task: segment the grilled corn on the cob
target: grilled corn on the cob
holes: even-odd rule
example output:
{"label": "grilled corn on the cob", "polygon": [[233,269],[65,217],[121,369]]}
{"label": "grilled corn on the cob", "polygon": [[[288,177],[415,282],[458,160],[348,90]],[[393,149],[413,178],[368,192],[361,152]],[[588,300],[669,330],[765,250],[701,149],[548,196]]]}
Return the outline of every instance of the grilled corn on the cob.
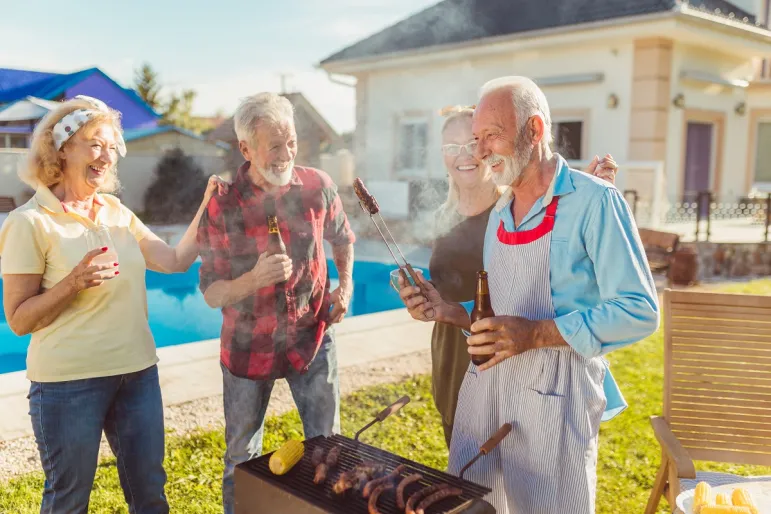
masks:
{"label": "grilled corn on the cob", "polygon": [[282,475],[289,471],[303,456],[305,448],[302,442],[295,440],[289,440],[270,457],[269,462],[269,467],[272,472],[277,475]]}
{"label": "grilled corn on the cob", "polygon": [[734,506],[745,506],[749,508],[751,514],[759,514],[758,509],[753,500],[748,490],[743,488],[737,488],[732,491],[732,500]]}
{"label": "grilled corn on the cob", "polygon": [[693,508],[692,509],[694,514],[701,514],[702,507],[710,503],[711,486],[707,483],[702,481],[698,483],[695,489],[694,494]]}
{"label": "grilled corn on the cob", "polygon": [[750,514],[750,511],[748,507],[741,506],[723,505],[706,505],[701,508],[700,514]]}
{"label": "grilled corn on the cob", "polygon": [[716,499],[715,503],[718,505],[732,505],[732,503],[729,497],[726,493],[719,493],[716,495]]}

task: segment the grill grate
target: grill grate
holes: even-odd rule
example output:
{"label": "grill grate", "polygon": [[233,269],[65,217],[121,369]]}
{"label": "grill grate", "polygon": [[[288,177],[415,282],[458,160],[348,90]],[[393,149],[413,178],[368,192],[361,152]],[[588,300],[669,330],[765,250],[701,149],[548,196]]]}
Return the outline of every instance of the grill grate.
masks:
{"label": "grill grate", "polygon": [[[321,436],[305,441],[305,455],[287,474],[279,476],[273,474],[269,469],[268,464],[271,454],[267,454],[247,462],[242,465],[246,470],[283,490],[331,513],[342,514],[368,513],[367,499],[362,498],[360,491],[349,491],[344,495],[336,495],[331,488],[341,473],[352,469],[365,460],[385,464],[388,471],[403,463],[407,468],[402,476],[417,472],[424,476],[420,482],[409,485],[406,489],[406,497],[426,486],[444,483],[464,490],[460,497],[446,499],[433,505],[425,514],[440,514],[459,507],[472,500],[479,499],[491,491],[490,489],[398,456],[394,454],[339,435],[334,435],[328,438]],[[324,484],[314,485],[315,468],[311,462],[311,457],[315,448],[320,445],[327,450],[336,444],[342,447],[337,467],[330,471]],[[395,487],[391,490],[383,492],[378,501],[378,508],[382,514],[403,514],[396,504]]]}

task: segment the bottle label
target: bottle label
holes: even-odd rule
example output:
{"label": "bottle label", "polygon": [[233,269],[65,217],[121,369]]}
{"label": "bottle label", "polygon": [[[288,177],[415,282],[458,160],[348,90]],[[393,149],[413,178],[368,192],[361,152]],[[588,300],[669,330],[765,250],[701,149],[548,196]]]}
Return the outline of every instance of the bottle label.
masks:
{"label": "bottle label", "polygon": [[279,231],[277,221],[278,220],[274,217],[272,216],[268,218],[268,232],[271,233],[278,233]]}

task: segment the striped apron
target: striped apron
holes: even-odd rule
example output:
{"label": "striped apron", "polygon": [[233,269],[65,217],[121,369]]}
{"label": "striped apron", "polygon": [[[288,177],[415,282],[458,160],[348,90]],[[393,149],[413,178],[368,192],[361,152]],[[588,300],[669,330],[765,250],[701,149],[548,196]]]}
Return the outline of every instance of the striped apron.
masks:
{"label": "striped apron", "polygon": [[[451,443],[448,471],[457,475],[462,467],[479,452],[481,445],[505,422],[511,423],[512,431],[494,451],[478,460],[463,477],[491,488],[492,492],[485,499],[495,507],[498,514],[591,514],[595,513],[596,469],[599,426],[606,402],[603,389],[605,367],[600,358],[587,359],[568,346],[528,350],[482,372],[471,362],[460,391]],[[555,315],[551,296],[549,258],[551,236],[559,197],[554,197],[541,224],[532,230],[507,233],[501,221],[496,242],[489,249],[488,271],[492,305],[496,315],[520,316],[532,320],[554,319]]]}

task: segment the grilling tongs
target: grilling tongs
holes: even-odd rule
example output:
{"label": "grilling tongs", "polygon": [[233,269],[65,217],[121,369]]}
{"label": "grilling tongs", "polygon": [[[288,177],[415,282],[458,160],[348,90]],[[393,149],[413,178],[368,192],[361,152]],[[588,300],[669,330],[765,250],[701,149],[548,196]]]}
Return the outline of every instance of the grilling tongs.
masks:
{"label": "grilling tongs", "polygon": [[[353,186],[361,207],[369,216],[387,247],[399,270],[399,274],[405,283],[409,283],[408,274],[420,290],[423,296],[428,300],[428,292],[411,265],[404,256],[380,213],[379,205],[374,197],[367,189],[360,178],[356,178],[354,182]],[[376,214],[391,240],[390,244],[383,231],[375,219]],[[434,310],[430,309],[425,312],[427,319],[432,319],[434,316]],[[403,262],[401,264],[391,248],[391,244],[395,247]]]}
{"label": "grilling tongs", "polygon": [[360,434],[375,424],[383,421],[391,415],[397,412],[408,403],[410,402],[410,397],[405,395],[388,407],[379,413],[375,418],[356,433],[354,439],[358,442]]}
{"label": "grilling tongs", "polygon": [[512,429],[512,425],[509,423],[505,423],[501,428],[496,431],[491,438],[484,443],[480,449],[479,453],[460,470],[459,476],[462,480],[464,474],[468,468],[470,468],[481,456],[486,455],[494,449],[509,433]]}

